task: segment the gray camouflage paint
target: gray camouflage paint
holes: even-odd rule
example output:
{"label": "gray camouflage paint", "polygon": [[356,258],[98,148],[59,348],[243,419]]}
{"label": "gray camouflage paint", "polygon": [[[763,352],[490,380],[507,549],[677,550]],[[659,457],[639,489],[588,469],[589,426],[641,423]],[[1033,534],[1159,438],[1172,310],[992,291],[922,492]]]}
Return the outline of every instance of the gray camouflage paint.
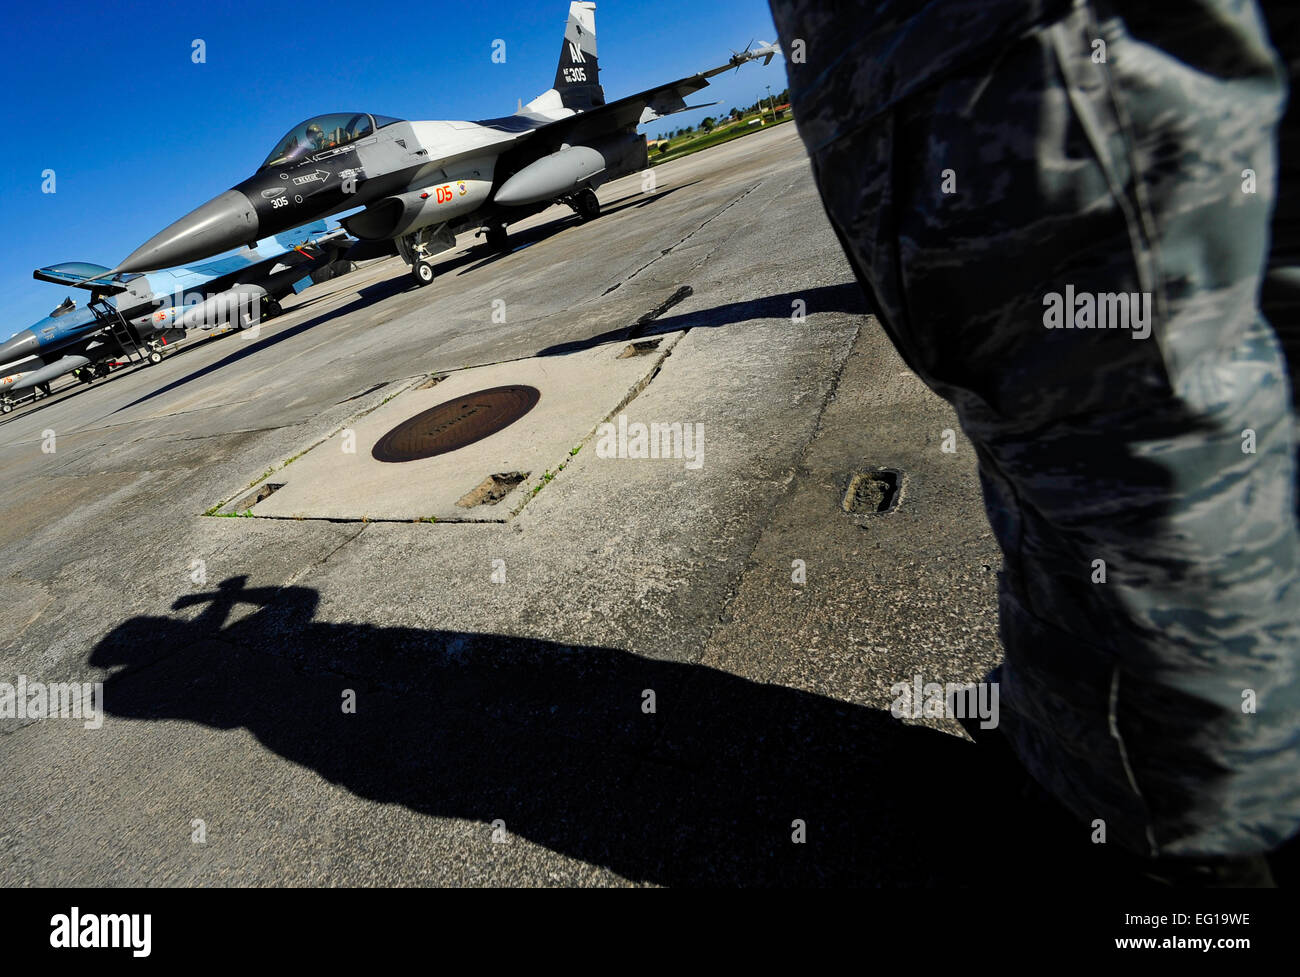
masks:
{"label": "gray camouflage paint", "polygon": [[[688,109],[684,97],[708,86],[709,78],[758,59],[772,60],[766,47],[733,56],[729,63],[607,104],[599,81],[594,2],[575,0],[570,5],[554,86],[507,117],[477,121],[400,121],[358,113],[334,113],[308,121],[331,126],[314,152],[295,157],[288,153],[289,144],[304,145],[306,123],[290,131],[256,174],[169,225],[127,256],[110,274],[155,270],[193,261],[304,222],[358,208],[364,209],[340,221],[350,233],[366,242],[389,242],[414,267],[419,284],[431,283],[429,257],[454,245],[456,234],[476,227],[500,229],[556,202],[570,202],[608,181],[646,167],[645,139],[635,131],[638,124]],[[524,189],[497,202],[492,193],[540,162],[544,164],[523,178]],[[590,151],[547,160],[577,146]],[[600,157],[598,168],[592,165],[592,151]]]}
{"label": "gray camouflage paint", "polygon": [[[1105,821],[1109,840],[1148,856],[1248,853],[1272,849],[1300,826],[1300,583],[1295,501],[1295,445],[1287,376],[1277,339],[1257,308],[1275,180],[1274,140],[1285,84],[1253,3],[1217,0],[1165,4],[982,0],[910,2],[771,0],[784,47],[795,112],[829,216],[883,324],[914,371],[953,405],[978,455],[988,515],[1005,555],[1000,581],[1002,729],[1033,776],[1084,822]],[[1152,293],[1153,335],[1142,341],[1125,329],[1046,329],[1043,297],[1071,285],[1079,291]],[[1258,175],[1258,193],[1243,194],[1243,169]],[[796,38],[806,43],[806,64],[789,59]],[[1256,432],[1256,453],[1242,453],[1245,429]],[[1243,690],[1257,695],[1257,713],[1243,712]],[[1106,40],[1106,63],[1092,60],[1096,38]],[[1106,583],[1091,582],[1097,559],[1106,563]],[[956,179],[956,193],[941,192],[947,169]]]}

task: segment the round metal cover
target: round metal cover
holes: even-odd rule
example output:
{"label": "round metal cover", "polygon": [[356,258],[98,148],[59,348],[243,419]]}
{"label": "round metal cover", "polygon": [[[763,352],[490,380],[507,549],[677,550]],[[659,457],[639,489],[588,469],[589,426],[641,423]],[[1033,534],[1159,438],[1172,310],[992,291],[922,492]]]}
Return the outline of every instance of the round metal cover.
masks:
{"label": "round metal cover", "polygon": [[513,385],[487,389],[466,395],[428,409],[404,421],[382,436],[372,450],[372,457],[381,462],[404,462],[428,458],[447,453],[482,440],[512,424],[533,409],[540,399],[540,392],[532,386]]}

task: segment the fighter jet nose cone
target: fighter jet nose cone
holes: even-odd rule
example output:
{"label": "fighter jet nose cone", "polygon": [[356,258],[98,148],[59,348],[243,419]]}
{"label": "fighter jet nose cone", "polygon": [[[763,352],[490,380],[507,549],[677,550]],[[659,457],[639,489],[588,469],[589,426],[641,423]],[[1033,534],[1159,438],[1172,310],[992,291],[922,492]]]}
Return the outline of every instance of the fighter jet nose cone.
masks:
{"label": "fighter jet nose cone", "polygon": [[229,190],[199,207],[154,236],[120,263],[114,271],[121,273],[153,271],[203,259],[257,239],[258,219],[250,201],[238,190]]}
{"label": "fighter jet nose cone", "polygon": [[18,333],[9,339],[0,344],[0,365],[5,365],[31,355],[39,348],[39,342],[34,332],[29,329]]}

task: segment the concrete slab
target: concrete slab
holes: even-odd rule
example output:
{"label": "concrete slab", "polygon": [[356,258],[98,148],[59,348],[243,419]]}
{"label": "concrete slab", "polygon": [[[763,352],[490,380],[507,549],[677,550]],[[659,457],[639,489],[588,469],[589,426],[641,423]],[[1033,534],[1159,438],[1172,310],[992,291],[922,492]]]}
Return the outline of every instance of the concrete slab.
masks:
{"label": "concrete slab", "polygon": [[[251,512],[254,517],[356,521],[504,522],[514,515],[590,440],[598,425],[616,415],[651,380],[683,334],[678,332],[658,337],[629,352],[629,343],[605,344],[564,356],[538,357],[447,373],[433,384],[415,381],[377,408],[350,420],[338,431],[269,475],[263,484],[280,487],[247,507],[237,497],[226,511]],[[379,461],[373,453],[376,443],[395,427],[423,412],[478,392],[513,385],[537,389],[541,398],[523,417],[484,439],[438,456],[401,462]],[[474,499],[475,489],[494,476],[516,475],[498,490]]]}

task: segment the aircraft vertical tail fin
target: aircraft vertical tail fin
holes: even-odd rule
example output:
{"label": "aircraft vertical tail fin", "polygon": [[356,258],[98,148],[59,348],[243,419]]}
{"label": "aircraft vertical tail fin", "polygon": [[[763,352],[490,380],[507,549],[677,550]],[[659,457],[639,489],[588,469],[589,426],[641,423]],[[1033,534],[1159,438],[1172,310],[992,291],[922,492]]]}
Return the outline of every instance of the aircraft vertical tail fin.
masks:
{"label": "aircraft vertical tail fin", "polygon": [[599,82],[595,20],[596,3],[585,0],[577,0],[571,3],[554,88],[566,108],[583,111],[605,104],[604,92]]}

